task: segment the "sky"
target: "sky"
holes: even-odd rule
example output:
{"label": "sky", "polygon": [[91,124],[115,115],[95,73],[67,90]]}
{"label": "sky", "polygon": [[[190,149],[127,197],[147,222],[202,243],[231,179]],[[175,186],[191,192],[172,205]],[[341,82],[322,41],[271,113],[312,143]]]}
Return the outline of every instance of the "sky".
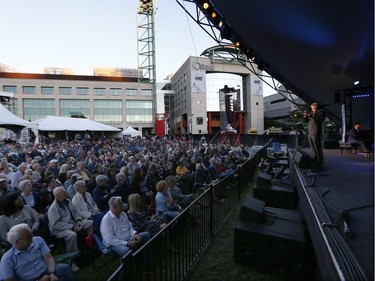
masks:
{"label": "sky", "polygon": [[[92,75],[94,67],[104,67],[137,68],[137,0],[65,0],[61,1],[41,0],[0,0],[0,15],[0,63],[14,67],[22,72],[33,73],[42,73],[44,67],[72,68],[75,74]],[[198,56],[206,49],[217,44],[205,31],[196,24],[178,4],[175,0],[154,0],[155,7],[156,76],[159,81],[174,72],[191,56]],[[194,11],[194,6],[190,3],[180,1],[189,10]]]}

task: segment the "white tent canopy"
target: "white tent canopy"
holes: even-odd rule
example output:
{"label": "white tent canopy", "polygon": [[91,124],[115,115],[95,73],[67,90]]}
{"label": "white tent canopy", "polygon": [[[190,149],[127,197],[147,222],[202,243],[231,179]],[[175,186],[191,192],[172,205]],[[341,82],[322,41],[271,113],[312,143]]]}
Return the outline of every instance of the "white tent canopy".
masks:
{"label": "white tent canopy", "polygon": [[120,131],[121,129],[107,125],[94,121],[88,119],[80,118],[61,117],[55,116],[45,116],[47,117],[32,122],[37,125],[39,130],[44,131],[104,131],[111,132]]}
{"label": "white tent canopy", "polygon": [[35,124],[34,124],[23,119],[13,114],[0,103],[0,127],[1,127],[12,130],[17,129],[22,129],[25,127],[32,128],[36,128]]}
{"label": "white tent canopy", "polygon": [[[28,142],[28,133],[26,139],[23,139],[22,136],[21,131],[25,128],[29,128],[34,132],[35,136],[37,136],[37,130],[36,125],[17,116],[12,113],[7,109],[0,102],[0,127],[3,128],[13,131],[16,135],[17,142],[24,142],[24,141]],[[1,92],[1,96],[4,96],[4,92]],[[36,137],[36,142],[38,140]]]}
{"label": "white tent canopy", "polygon": [[122,135],[125,136],[129,136],[133,137],[138,136],[142,136],[142,133],[133,128],[134,127],[128,126],[124,131],[123,129]]}

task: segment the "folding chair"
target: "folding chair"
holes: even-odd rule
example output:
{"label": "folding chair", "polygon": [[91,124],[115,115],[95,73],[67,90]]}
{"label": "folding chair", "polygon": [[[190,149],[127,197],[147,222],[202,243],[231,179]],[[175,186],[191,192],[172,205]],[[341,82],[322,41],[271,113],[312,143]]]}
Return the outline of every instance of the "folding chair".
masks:
{"label": "folding chair", "polygon": [[97,214],[93,217],[93,237],[95,242],[96,248],[100,255],[100,259],[102,263],[99,267],[104,266],[105,266],[109,263],[112,262],[113,258],[117,257],[117,255],[111,250],[104,245],[100,231],[100,224],[102,219],[107,212],[108,211],[104,211]]}

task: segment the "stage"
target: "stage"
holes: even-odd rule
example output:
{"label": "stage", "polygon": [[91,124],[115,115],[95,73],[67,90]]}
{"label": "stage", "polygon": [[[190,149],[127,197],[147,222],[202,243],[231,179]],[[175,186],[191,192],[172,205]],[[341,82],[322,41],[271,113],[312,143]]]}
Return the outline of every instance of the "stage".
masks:
{"label": "stage", "polygon": [[[305,169],[301,169],[293,158],[295,151],[289,151],[290,165],[290,174],[296,185],[298,193],[298,209],[303,219],[307,225],[315,252],[320,274],[323,280],[374,280],[374,160],[372,154],[370,158],[360,154],[341,153],[340,149],[325,149],[324,154],[324,165],[322,171],[316,172]],[[309,148],[303,151],[309,152]]]}

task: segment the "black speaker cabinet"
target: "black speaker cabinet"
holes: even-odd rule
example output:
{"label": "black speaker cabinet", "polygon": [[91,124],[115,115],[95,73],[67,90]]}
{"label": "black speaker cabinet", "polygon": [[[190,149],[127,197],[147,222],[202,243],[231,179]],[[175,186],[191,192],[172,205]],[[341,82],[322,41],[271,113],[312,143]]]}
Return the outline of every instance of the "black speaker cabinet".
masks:
{"label": "black speaker cabinet", "polygon": [[267,187],[257,186],[253,188],[253,194],[254,198],[264,201],[266,206],[271,207],[294,210],[297,208],[297,192],[291,187],[287,187],[281,186],[274,185]]}
{"label": "black speaker cabinet", "polygon": [[314,167],[314,163],[313,160],[307,152],[300,150],[296,150],[293,157],[294,162],[302,169],[310,169]]}
{"label": "black speaker cabinet", "polygon": [[268,223],[248,222],[240,220],[235,227],[234,258],[235,262],[241,264],[259,269],[268,272],[272,271],[276,273],[289,275],[287,280],[298,280],[298,276],[303,273],[308,252],[304,236],[304,229],[299,215],[297,211],[288,210],[266,207],[264,211],[276,214],[279,218],[274,218],[272,224]]}
{"label": "black speaker cabinet", "polygon": [[265,202],[255,198],[248,196],[246,196],[246,197],[242,206],[241,205],[240,214],[240,220],[251,222],[250,221],[254,222],[259,221],[262,219],[262,218],[265,206]]}
{"label": "black speaker cabinet", "polygon": [[256,184],[258,186],[271,186],[272,184],[272,176],[269,174],[261,172],[259,172],[257,177]]}

